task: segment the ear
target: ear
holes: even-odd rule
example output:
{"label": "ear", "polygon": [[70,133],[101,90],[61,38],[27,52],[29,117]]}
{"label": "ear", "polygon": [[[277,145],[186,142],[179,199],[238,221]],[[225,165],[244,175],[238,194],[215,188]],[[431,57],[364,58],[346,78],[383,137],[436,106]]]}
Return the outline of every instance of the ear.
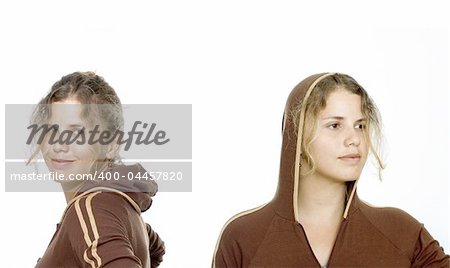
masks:
{"label": "ear", "polygon": [[106,156],[107,159],[114,159],[118,154],[119,156],[120,148],[120,144],[119,144],[117,139],[114,140],[114,141],[107,145]]}

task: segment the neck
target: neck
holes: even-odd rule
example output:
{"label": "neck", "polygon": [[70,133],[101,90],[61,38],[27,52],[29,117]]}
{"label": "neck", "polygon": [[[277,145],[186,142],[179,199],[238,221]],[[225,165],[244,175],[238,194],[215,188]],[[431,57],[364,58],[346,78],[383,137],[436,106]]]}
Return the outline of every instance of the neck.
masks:
{"label": "neck", "polygon": [[317,221],[325,221],[330,222],[341,221],[344,211],[347,187],[345,182],[341,182],[333,181],[319,174],[315,173],[300,178],[299,184],[298,201],[298,207],[300,220]]}
{"label": "neck", "polygon": [[62,183],[61,185],[65,195],[66,203],[68,204],[75,196],[78,191],[81,187],[81,183],[75,184],[66,183]]}
{"label": "neck", "polygon": [[[61,185],[65,195],[66,203],[69,204],[69,203],[75,196],[80,190],[83,184],[83,182],[75,181],[71,182],[65,182],[61,183]],[[108,168],[108,164],[105,162],[98,170],[98,172],[99,174],[104,171]],[[93,174],[93,172],[90,173]]]}
{"label": "neck", "polygon": [[75,196],[75,192],[64,192],[67,205]]}

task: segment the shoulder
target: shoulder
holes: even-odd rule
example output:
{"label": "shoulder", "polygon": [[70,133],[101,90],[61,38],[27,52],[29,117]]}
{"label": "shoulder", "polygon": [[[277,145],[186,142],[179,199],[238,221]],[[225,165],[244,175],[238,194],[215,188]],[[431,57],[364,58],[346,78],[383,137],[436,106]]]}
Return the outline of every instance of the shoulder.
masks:
{"label": "shoulder", "polygon": [[247,237],[252,233],[260,235],[269,226],[269,222],[273,217],[269,210],[269,204],[264,204],[264,205],[248,210],[239,213],[231,217],[225,224],[222,230],[222,234],[221,235],[224,240],[237,240],[240,238]]}
{"label": "shoulder", "polygon": [[360,202],[360,211],[373,227],[378,230],[381,234],[398,248],[406,249],[407,248],[414,247],[420,232],[423,227],[421,223],[408,213],[401,209],[393,207],[376,207],[362,201]]}
{"label": "shoulder", "polygon": [[243,263],[247,263],[250,258],[254,255],[259,245],[264,238],[274,214],[270,208],[270,203],[256,208],[241,212],[235,215],[228,220],[223,227],[217,242],[213,262],[213,266],[218,267],[242,267]]}
{"label": "shoulder", "polygon": [[[124,263],[136,265],[141,262],[138,259],[145,260],[145,254],[135,254],[134,250],[138,249],[138,245],[145,245],[145,240],[149,241],[146,235],[144,239],[144,226],[140,220],[140,215],[122,195],[112,192],[95,192],[84,194],[75,198],[68,206],[61,224],[61,238],[65,245],[70,245],[70,249],[73,255],[78,259],[79,267],[90,264],[95,262],[103,265],[115,263],[116,265]],[[140,249],[140,252],[148,252],[148,247]],[[131,265],[122,265],[119,267],[131,267]],[[134,227],[143,228],[138,229]]]}
{"label": "shoulder", "polygon": [[405,228],[420,229],[422,224],[415,219],[415,218],[405,211],[401,209],[393,207],[377,207],[361,200],[360,205],[360,209],[363,213],[370,221],[378,226],[389,226],[395,224],[402,224],[402,227]]}
{"label": "shoulder", "polygon": [[95,220],[99,225],[112,219],[119,220],[124,217],[128,216],[129,212],[134,210],[131,204],[120,194],[112,192],[92,192],[76,198],[68,206],[64,218],[64,223],[70,222],[72,224],[78,223],[83,224],[83,221],[91,221]]}
{"label": "shoulder", "polygon": [[74,199],[67,207],[61,222],[61,230],[70,241],[72,245],[82,249],[85,245],[86,239],[92,241],[99,238],[101,233],[110,235],[114,234],[121,237],[127,237],[130,229],[130,222],[136,217],[140,217],[124,197],[116,193],[110,192],[92,192]]}
{"label": "shoulder", "polygon": [[105,207],[113,209],[119,207],[124,204],[128,203],[126,199],[120,194],[115,192],[101,191],[95,191],[97,192],[86,193],[82,196],[76,197],[72,203],[73,205],[92,206],[96,207],[101,208]]}

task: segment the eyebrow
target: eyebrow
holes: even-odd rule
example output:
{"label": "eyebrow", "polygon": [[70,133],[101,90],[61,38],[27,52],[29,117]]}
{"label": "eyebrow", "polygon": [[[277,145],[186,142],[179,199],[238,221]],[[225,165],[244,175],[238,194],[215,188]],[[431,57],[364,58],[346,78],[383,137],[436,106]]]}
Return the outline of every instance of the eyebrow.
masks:
{"label": "eyebrow", "polygon": [[78,124],[70,124],[69,127],[73,128],[84,127],[84,125]]}
{"label": "eyebrow", "polygon": [[[334,119],[335,120],[344,120],[345,118],[341,116],[332,116],[328,117],[322,118],[322,120]],[[366,121],[366,118],[361,118],[355,121],[356,122]]]}
{"label": "eyebrow", "polygon": [[[70,124],[67,126],[71,129],[81,128],[85,127],[84,125],[77,123],[73,123],[75,124]],[[56,124],[51,122],[50,122],[51,125]]]}

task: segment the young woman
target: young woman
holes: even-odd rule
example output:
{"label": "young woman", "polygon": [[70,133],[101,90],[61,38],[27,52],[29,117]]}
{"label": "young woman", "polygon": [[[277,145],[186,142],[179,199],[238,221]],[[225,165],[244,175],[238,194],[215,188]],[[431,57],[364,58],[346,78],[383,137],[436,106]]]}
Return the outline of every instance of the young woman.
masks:
{"label": "young woman", "polygon": [[278,189],[272,201],[261,207],[238,214],[226,224],[219,238],[213,261],[213,267],[435,267],[449,267],[449,257],[418,221],[400,209],[392,208],[375,208],[361,201],[356,194],[356,186],[370,150],[382,170],[383,165],[377,151],[380,135],[380,117],[377,108],[364,89],[350,76],[337,73],[323,73],[310,76],[297,85],[289,96],[284,114],[281,162]]}
{"label": "young woman", "polygon": [[[48,129],[43,139],[38,142],[36,150],[30,161],[40,152],[50,172],[54,172],[62,175],[61,186],[65,194],[67,205],[56,231],[45,253],[35,267],[156,267],[161,263],[164,252],[164,243],[148,224],[144,224],[141,213],[149,209],[158,186],[153,180],[130,181],[126,179],[114,180],[115,176],[127,178],[128,173],[139,174],[142,178],[145,171],[140,164],[128,166],[121,163],[118,153],[119,146],[116,139],[105,142],[98,141],[101,133],[111,134],[123,129],[124,122],[120,100],[114,91],[103,78],[91,72],[76,72],[65,76],[53,85],[49,93],[40,102],[32,118],[32,123]],[[78,176],[83,175],[85,179],[79,180],[70,179]],[[91,141],[88,136],[93,132],[97,134]]]}

